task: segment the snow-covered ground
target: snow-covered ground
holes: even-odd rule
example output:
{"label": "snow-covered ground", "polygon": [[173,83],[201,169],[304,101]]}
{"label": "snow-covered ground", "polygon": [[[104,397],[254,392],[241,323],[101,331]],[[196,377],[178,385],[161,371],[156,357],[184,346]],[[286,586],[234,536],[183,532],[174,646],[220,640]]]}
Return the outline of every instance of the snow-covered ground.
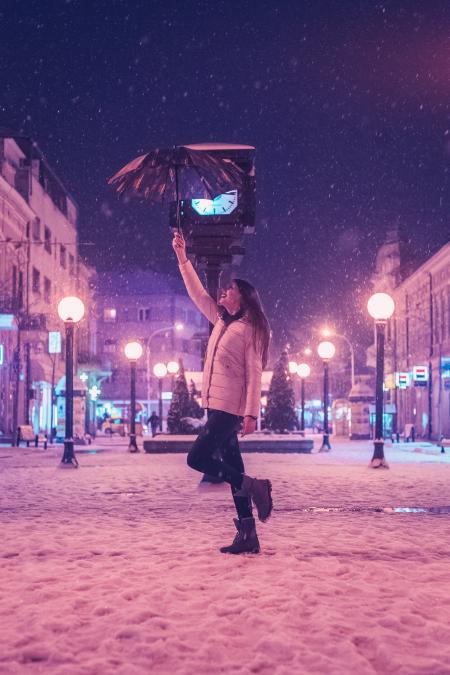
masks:
{"label": "snow-covered ground", "polygon": [[371,443],[334,443],[331,454],[293,455],[249,454],[244,456],[249,473],[272,478],[275,508],[272,520],[258,528],[263,552],[258,556],[228,556],[218,553],[219,546],[233,539],[233,509],[227,485],[199,486],[199,476],[186,467],[183,455],[130,455],[119,441],[103,441],[104,452],[79,454],[79,470],[59,470],[60,449],[38,450],[0,447],[0,496],[2,513],[0,610],[0,672],[74,675],[173,673],[186,675],[219,673],[287,675],[316,673],[355,674],[443,675],[450,673],[450,514],[376,512],[381,507],[450,507],[450,453],[431,455],[386,447],[391,470],[366,468],[371,456]]}

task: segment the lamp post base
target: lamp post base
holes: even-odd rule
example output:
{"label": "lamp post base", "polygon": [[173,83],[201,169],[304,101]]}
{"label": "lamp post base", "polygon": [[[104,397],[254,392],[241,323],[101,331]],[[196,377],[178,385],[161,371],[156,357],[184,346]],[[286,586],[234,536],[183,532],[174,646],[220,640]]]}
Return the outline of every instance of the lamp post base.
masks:
{"label": "lamp post base", "polygon": [[384,439],[374,439],[374,451],[372,459],[369,466],[371,468],[389,468],[389,465],[385,459],[384,454]]}
{"label": "lamp post base", "polygon": [[329,439],[329,435],[330,434],[326,433],[323,435],[323,439],[321,447],[320,446],[319,452],[330,452],[331,448],[331,445]]}
{"label": "lamp post base", "polygon": [[73,439],[64,439],[64,447],[63,456],[60,464],[60,468],[78,468],[78,462],[75,455],[74,450],[74,446]]}
{"label": "lamp post base", "polygon": [[140,452],[140,451],[137,445],[136,439],[136,435],[130,434],[129,441],[128,451],[131,453],[136,453]]}

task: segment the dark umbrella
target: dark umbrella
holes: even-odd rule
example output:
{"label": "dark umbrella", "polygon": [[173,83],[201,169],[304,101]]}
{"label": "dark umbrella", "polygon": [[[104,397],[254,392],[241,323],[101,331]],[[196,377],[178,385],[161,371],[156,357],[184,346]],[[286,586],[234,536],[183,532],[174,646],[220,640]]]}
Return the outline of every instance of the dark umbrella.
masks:
{"label": "dark umbrella", "polygon": [[176,146],[170,149],[156,149],[134,159],[127,164],[107,182],[115,186],[120,194],[128,193],[154,202],[173,201],[177,202],[177,224],[178,230],[180,225],[179,199],[200,198],[210,199],[231,189],[238,189],[242,184],[244,172],[230,159],[214,153],[216,151],[254,149],[250,146],[212,143]]}

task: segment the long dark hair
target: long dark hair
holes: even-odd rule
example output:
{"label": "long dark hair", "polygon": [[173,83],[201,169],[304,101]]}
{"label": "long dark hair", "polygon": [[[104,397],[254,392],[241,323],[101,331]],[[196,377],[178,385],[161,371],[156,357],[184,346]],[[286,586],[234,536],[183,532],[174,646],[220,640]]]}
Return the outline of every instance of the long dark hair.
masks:
{"label": "long dark hair", "polygon": [[268,320],[264,312],[258,292],[250,283],[243,279],[235,278],[234,280],[239,290],[241,297],[241,308],[248,317],[253,327],[253,339],[255,350],[261,357],[263,369],[266,366],[268,358],[268,352],[271,332]]}

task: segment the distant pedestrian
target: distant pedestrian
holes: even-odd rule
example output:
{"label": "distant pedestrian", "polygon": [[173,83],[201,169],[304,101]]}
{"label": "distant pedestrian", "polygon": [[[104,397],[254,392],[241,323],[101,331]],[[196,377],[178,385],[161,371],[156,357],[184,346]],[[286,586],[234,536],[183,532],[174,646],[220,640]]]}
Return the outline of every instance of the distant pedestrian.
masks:
{"label": "distant pedestrian", "polygon": [[147,426],[150,426],[151,428],[152,437],[155,437],[157,433],[157,430],[160,419],[158,415],[157,415],[155,411],[151,411],[153,412],[147,420]]}
{"label": "distant pedestrian", "polygon": [[242,279],[234,279],[227,289],[222,291],[218,304],[207,292],[186,255],[186,245],[181,233],[175,232],[173,242],[173,247],[177,256],[181,273],[189,295],[198,308],[214,326],[208,345],[203,375],[202,399],[208,418],[205,426],[194,443],[187,457],[187,464],[197,471],[221,478],[230,484],[238,518],[234,520],[237,532],[233,543],[220,549],[224,553],[259,553],[260,547],[252,511],[252,501],[256,508],[259,519],[265,522],[272,512],[271,481],[252,478],[245,474],[237,433],[241,426],[241,437],[254,432],[260,407],[262,369],[266,365],[270,333],[269,324],[261,306],[258,294],[252,285]]}

